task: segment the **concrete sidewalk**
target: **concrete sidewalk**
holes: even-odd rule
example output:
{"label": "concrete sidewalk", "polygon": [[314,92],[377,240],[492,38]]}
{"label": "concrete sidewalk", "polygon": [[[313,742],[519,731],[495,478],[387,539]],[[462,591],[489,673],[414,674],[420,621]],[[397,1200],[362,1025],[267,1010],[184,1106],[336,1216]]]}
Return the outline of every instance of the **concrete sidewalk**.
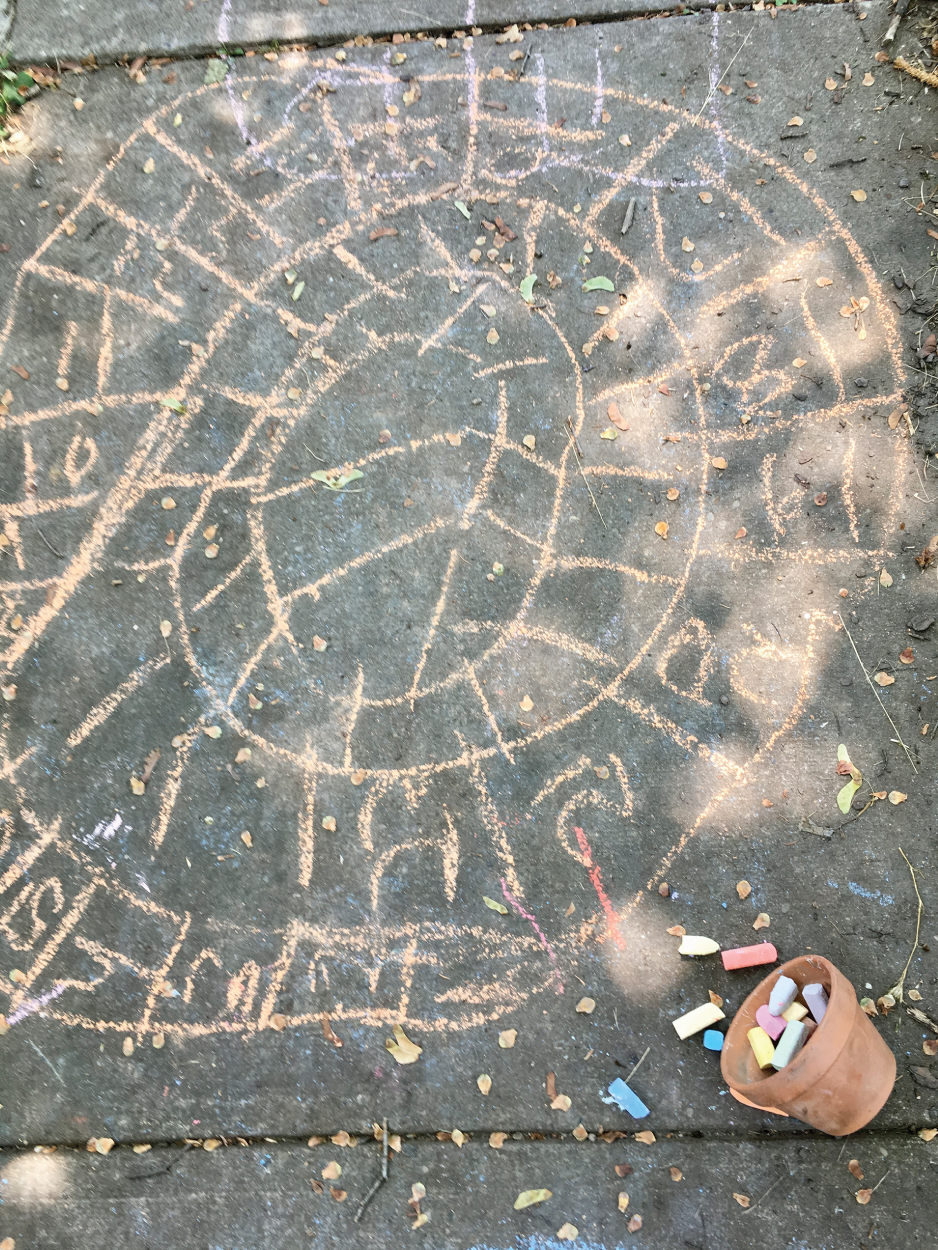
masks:
{"label": "concrete sidewalk", "polygon": [[[739,1106],[698,1038],[679,1042],[670,1021],[717,994],[729,1019],[761,976],[677,955],[676,925],[734,947],[770,937],[783,960],[810,950],[831,957],[863,995],[879,998],[901,975],[916,937],[915,869],[926,915],[904,987],[935,1020],[934,576],[914,561],[936,528],[928,470],[936,400],[917,348],[929,331],[931,243],[914,209],[931,173],[932,95],[875,58],[888,9],[834,6],[543,31],[247,57],[65,75],[22,111],[22,139],[0,165],[2,481],[4,678],[0,940],[4,945],[0,1142],[68,1145],[370,1133],[383,1119],[452,1168],[487,1169],[490,1131],[544,1135],[522,1149],[580,1161],[573,1131],[703,1135],[728,1198],[762,1134],[786,1133],[828,1165],[831,1146],[800,1124]],[[914,1135],[938,1122],[933,1036],[899,1006],[875,1023],[896,1054],[901,1079],[872,1131],[903,1145],[903,1185],[923,1185],[935,1148]],[[617,1244],[615,1198],[598,1189],[556,1224],[453,1222],[446,1245],[511,1245],[570,1221],[599,1244]],[[835,804],[839,742],[867,778],[847,824]],[[633,1084],[652,1112],[641,1125],[601,1100],[647,1051]],[[398,1027],[422,1052],[403,1066],[385,1046]],[[473,1137],[464,1152],[428,1140],[456,1129]],[[692,1244],[734,1245],[730,1224]],[[807,1241],[817,1211],[798,1190]],[[878,686],[866,682],[843,623]]]}

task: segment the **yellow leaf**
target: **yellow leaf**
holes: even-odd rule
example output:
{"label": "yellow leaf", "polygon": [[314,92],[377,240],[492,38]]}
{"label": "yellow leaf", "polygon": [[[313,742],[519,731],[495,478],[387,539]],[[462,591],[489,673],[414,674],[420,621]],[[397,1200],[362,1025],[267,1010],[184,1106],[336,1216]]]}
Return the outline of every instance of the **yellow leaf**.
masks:
{"label": "yellow leaf", "polygon": [[492,899],[487,896],[483,896],[483,901],[488,908],[503,915],[508,914],[508,908],[500,902]]}
{"label": "yellow leaf", "polygon": [[693,261],[690,268],[695,273],[701,273],[704,267],[702,262],[698,258]]}
{"label": "yellow leaf", "polygon": [[203,731],[205,735],[212,739],[216,739],[220,738],[222,731],[221,727],[216,725],[205,727]]}
{"label": "yellow leaf", "polygon": [[722,457],[713,457],[711,460],[711,465],[718,470],[725,470],[727,467],[727,461]]}
{"label": "yellow leaf", "polygon": [[218,1139],[210,1138],[203,1141],[202,1145],[202,1149],[208,1152],[213,1152],[221,1143]]}
{"label": "yellow leaf", "polygon": [[429,1220],[429,1215],[425,1212],[421,1212],[414,1221],[412,1226],[412,1230],[418,1229],[426,1224]]}
{"label": "yellow leaf", "polygon": [[630,1197],[628,1193],[624,1191],[620,1191],[618,1195],[618,1208],[620,1212],[625,1212],[628,1208],[630,1200]]}
{"label": "yellow leaf", "polygon": [[536,438],[534,434],[524,435],[522,441],[523,445],[530,450],[534,452],[536,445]]}
{"label": "yellow leaf", "polygon": [[519,1194],[514,1203],[514,1210],[521,1210],[547,1200],[552,1197],[552,1191],[544,1188],[539,1189],[533,1189],[524,1191]]}
{"label": "yellow leaf", "polygon": [[492,1087],[492,1078],[487,1074],[482,1074],[477,1079],[477,1085],[480,1091],[484,1095],[488,1095]]}
{"label": "yellow leaf", "polygon": [[938,1129],[934,1128],[924,1128],[919,1130],[917,1135],[925,1142],[931,1142],[938,1134]]}
{"label": "yellow leaf", "polygon": [[151,157],[146,160],[142,168],[145,174],[152,174],[155,169],[155,160]]}
{"label": "yellow leaf", "polygon": [[499,341],[499,335],[497,330],[493,327],[487,332],[486,339],[488,343],[494,345]]}
{"label": "yellow leaf", "polygon": [[682,240],[681,246],[683,251],[689,253],[695,251],[695,245],[686,235]]}
{"label": "yellow leaf", "polygon": [[633,1135],[635,1140],[644,1144],[654,1144],[657,1140],[653,1132],[649,1130],[644,1130]]}
{"label": "yellow leaf", "polygon": [[660,521],[654,526],[655,533],[665,540],[667,538],[669,527],[668,522],[664,521]]}
{"label": "yellow leaf", "polygon": [[576,1239],[578,1235],[578,1228],[566,1221],[557,1232],[557,1237],[561,1240],[567,1240],[572,1241]]}
{"label": "yellow leaf", "polygon": [[132,1055],[134,1051],[134,1043],[133,1038],[128,1036],[124,1038],[122,1045],[122,1052],[125,1057],[128,1057]]}
{"label": "yellow leaf", "polygon": [[707,191],[701,191],[699,194],[699,198],[701,202],[708,205],[708,204],[712,203],[713,197],[711,193]]}
{"label": "yellow leaf", "polygon": [[164,639],[169,637],[172,632],[172,623],[167,619],[165,619],[160,622],[160,633]]}
{"label": "yellow leaf", "polygon": [[323,829],[329,832],[335,832],[337,828],[337,822],[335,816],[326,816],[322,818],[321,825]]}
{"label": "yellow leaf", "polygon": [[610,441],[614,441],[618,436],[618,431],[614,428],[610,427],[603,431],[600,437],[605,440]]}
{"label": "yellow leaf", "polygon": [[139,796],[144,794],[146,787],[144,782],[139,778],[135,776],[131,776],[130,782],[130,786],[132,793]]}
{"label": "yellow leaf", "polygon": [[328,1180],[334,1180],[339,1178],[342,1174],[342,1167],[337,1161],[330,1161],[322,1171],[322,1178]]}
{"label": "yellow leaf", "polygon": [[451,1136],[452,1140],[458,1147],[462,1147],[466,1140],[465,1136],[459,1129],[453,1129]]}
{"label": "yellow leaf", "polygon": [[408,1039],[403,1029],[399,1024],[393,1027],[393,1039],[387,1038],[385,1044],[387,1049],[392,1056],[399,1064],[404,1065],[416,1063],[423,1049]]}
{"label": "yellow leaf", "polygon": [[575,1009],[577,1013],[586,1014],[591,1014],[595,1009],[595,1001],[589,997],[583,997],[577,1004]]}
{"label": "yellow leaf", "polygon": [[867,193],[861,189],[851,190],[851,195],[854,200],[858,202],[864,202],[867,198]]}
{"label": "yellow leaf", "polygon": [[515,1044],[517,1036],[517,1030],[509,1029],[499,1033],[498,1042],[500,1048],[507,1049],[513,1048]]}

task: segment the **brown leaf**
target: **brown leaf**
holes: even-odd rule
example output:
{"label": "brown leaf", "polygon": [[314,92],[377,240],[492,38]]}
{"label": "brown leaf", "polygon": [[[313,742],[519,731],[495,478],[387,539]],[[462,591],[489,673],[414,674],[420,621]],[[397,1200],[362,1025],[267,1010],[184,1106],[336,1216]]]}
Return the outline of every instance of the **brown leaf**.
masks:
{"label": "brown leaf", "polygon": [[342,1166],[336,1161],[330,1161],[322,1171],[322,1177],[326,1180],[334,1180],[339,1178],[342,1173]]}
{"label": "brown leaf", "polygon": [[310,1178],[310,1183],[313,1190],[316,1194],[322,1194],[324,1191],[324,1187],[320,1181],[314,1178]]}
{"label": "brown leaf", "polygon": [[925,1054],[933,1057],[938,1055],[938,1039],[927,1039],[923,1041],[923,1051]]}
{"label": "brown leaf", "polygon": [[612,401],[607,408],[607,416],[611,424],[621,431],[628,431],[630,428],[629,422],[623,417],[616,403]]}
{"label": "brown leaf", "polygon": [[557,1092],[555,1074],[552,1070],[547,1073],[545,1084],[548,1100],[553,1101],[557,1096]]}
{"label": "brown leaf", "polygon": [[343,1047],[343,1042],[333,1031],[328,1013],[323,1013],[321,1018],[323,1034],[326,1040],[338,1048]]}
{"label": "brown leaf", "polygon": [[886,687],[895,683],[895,678],[882,670],[874,675],[873,680],[881,687]]}
{"label": "brown leaf", "polygon": [[399,235],[397,228],[385,226],[386,227],[379,227],[370,233],[369,238],[373,242],[385,237],[393,237]]}
{"label": "brown leaf", "polygon": [[888,798],[889,803],[893,805],[899,805],[907,800],[907,795],[904,793],[897,790],[889,791]]}
{"label": "brown leaf", "polygon": [[655,533],[663,539],[667,538],[669,527],[668,522],[664,521],[659,521],[654,528]]}
{"label": "brown leaf", "polygon": [[498,1131],[490,1134],[488,1143],[491,1148],[495,1149],[499,1149],[503,1146],[504,1142],[507,1138],[507,1133]]}
{"label": "brown leaf", "polygon": [[751,1200],[747,1195],[734,1192],[733,1197],[738,1204],[745,1209],[750,1206]]}
{"label": "brown leaf", "polygon": [[899,658],[902,663],[908,665],[912,664],[914,661],[914,653],[909,646],[899,653]]}
{"label": "brown leaf", "polygon": [[483,1095],[488,1095],[492,1087],[492,1078],[487,1074],[482,1074],[476,1079],[477,1086]]}
{"label": "brown leaf", "polygon": [[754,929],[759,930],[770,927],[770,918],[767,913],[761,912],[757,917],[752,926]]}
{"label": "brown leaf", "polygon": [[873,1188],[867,1188],[857,1191],[855,1196],[858,1204],[863,1205],[868,1205],[871,1199],[873,1192]]}
{"label": "brown leaf", "polygon": [[149,782],[155,767],[161,756],[160,748],[156,748],[150,752],[146,758],[144,769],[141,775],[141,780],[145,783]]}
{"label": "brown leaf", "polygon": [[630,1164],[625,1163],[623,1164],[619,1164],[615,1166],[615,1172],[618,1177],[623,1178],[632,1173],[633,1170]]}
{"label": "brown leaf", "polygon": [[630,1200],[630,1195],[625,1191],[620,1191],[618,1195],[618,1208],[620,1212],[625,1212],[628,1208]]}
{"label": "brown leaf", "polygon": [[347,1192],[343,1189],[330,1186],[330,1193],[334,1200],[341,1202],[345,1201],[347,1197]]}
{"label": "brown leaf", "polygon": [[711,460],[711,465],[718,470],[725,470],[727,467],[727,461],[722,457],[713,457]]}
{"label": "brown leaf", "polygon": [[663,383],[658,385],[658,392],[666,396],[670,396],[671,392],[666,384]]}
{"label": "brown leaf", "polygon": [[679,489],[672,487],[667,492],[667,499],[670,501],[674,501],[678,499],[680,495]]}
{"label": "brown leaf", "polygon": [[581,1142],[586,1140],[588,1136],[588,1132],[583,1124],[581,1123],[572,1131],[572,1135],[577,1141]]}
{"label": "brown leaf", "polygon": [[22,380],[29,380],[30,376],[29,372],[21,365],[12,365],[11,368]]}
{"label": "brown leaf", "polygon": [[627,1225],[628,1231],[635,1232],[642,1228],[643,1222],[641,1215],[635,1213],[630,1219]]}
{"label": "brown leaf", "polygon": [[577,1004],[575,1008],[576,1012],[583,1014],[591,1014],[595,1009],[596,1003],[591,997],[583,997]]}
{"label": "brown leaf", "polygon": [[734,536],[736,540],[737,540],[747,537],[747,531],[745,527],[740,527]]}
{"label": "brown leaf", "polygon": [[848,1169],[855,1178],[861,1182],[864,1178],[864,1174],[858,1160],[856,1159],[851,1159],[847,1164]]}
{"label": "brown leaf", "polygon": [[740,880],[736,886],[736,891],[740,900],[745,900],[751,894],[752,890],[751,884],[745,880]]}
{"label": "brown leaf", "polygon": [[275,1013],[270,1018],[270,1026],[277,1031],[281,1032],[285,1030],[287,1022],[285,1017],[279,1013]]}
{"label": "brown leaf", "polygon": [[828,498],[827,492],[819,492],[814,498],[814,502],[816,506],[821,507],[827,506]]}
{"label": "brown leaf", "polygon": [[682,937],[686,935],[686,929],[681,925],[676,925],[667,929],[667,933],[672,936],[678,937],[678,936]]}
{"label": "brown leaf", "polygon": [[920,554],[915,557],[916,562],[923,570],[929,567],[934,561],[938,552],[938,534],[932,536]]}
{"label": "brown leaf", "polygon": [[681,1181],[683,1178],[683,1174],[680,1168],[672,1166],[669,1170],[672,1181],[677,1182]]}
{"label": "brown leaf", "polygon": [[710,990],[708,993],[710,1002],[715,1006],[719,1008],[723,1008],[724,1000],[721,996]]}
{"label": "brown leaf", "polygon": [[653,1132],[649,1130],[644,1130],[633,1135],[635,1140],[644,1144],[654,1144],[657,1140]]}

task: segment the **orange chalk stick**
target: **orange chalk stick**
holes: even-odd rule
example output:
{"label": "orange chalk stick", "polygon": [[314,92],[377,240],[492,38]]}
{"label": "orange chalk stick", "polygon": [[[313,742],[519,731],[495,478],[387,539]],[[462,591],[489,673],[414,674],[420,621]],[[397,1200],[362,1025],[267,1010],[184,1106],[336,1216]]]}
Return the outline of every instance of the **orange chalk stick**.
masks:
{"label": "orange chalk stick", "polygon": [[776,962],[778,954],[774,944],[766,942],[751,946],[720,951],[725,970],[732,970]]}

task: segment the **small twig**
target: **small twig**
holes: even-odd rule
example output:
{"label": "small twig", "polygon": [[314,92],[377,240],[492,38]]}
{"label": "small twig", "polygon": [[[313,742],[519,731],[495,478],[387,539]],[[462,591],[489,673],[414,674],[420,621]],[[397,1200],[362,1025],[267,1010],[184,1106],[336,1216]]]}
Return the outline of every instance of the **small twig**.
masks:
{"label": "small twig", "polygon": [[578,448],[572,430],[572,423],[568,417],[567,421],[568,433],[577,463],[578,467],[586,485],[592,502],[596,509],[605,530],[607,527],[589,482],[582,465]]}
{"label": "small twig", "polygon": [[911,753],[902,739],[897,727],[882,701],[863,663],[852,637],[840,612],[836,612],[840,618],[845,632],[849,640],[866,679],[883,712],[893,729],[899,744],[903,747],[914,773],[918,776],[918,771]]}
{"label": "small twig", "polygon": [[892,1169],[889,1169],[887,1172],[875,1186],[873,1187],[872,1192],[875,1192],[888,1176],[891,1173]]}
{"label": "small twig", "polygon": [[907,1007],[906,1010],[908,1015],[920,1023],[931,1029],[934,1033],[938,1034],[938,1025],[923,1012],[916,1008],[911,1008]]}
{"label": "small twig", "polygon": [[634,215],[637,201],[634,197],[630,199],[626,212],[623,224],[621,228],[621,234],[624,235],[627,233],[633,222]]}
{"label": "small twig", "polygon": [[697,116],[694,120],[692,124],[696,126],[704,110],[710,102],[714,95],[715,91],[720,85],[735,61],[742,51],[752,34],[751,29],[737,51],[732,58],[717,83],[712,85]]}
{"label": "small twig", "polygon": [[915,871],[904,851],[899,847],[900,852],[909,867],[918,902],[917,920],[915,937],[911,951],[905,967],[897,983],[887,992],[897,1001],[902,1004],[905,979],[913,958],[918,948],[922,915],[924,907],[918,887]]}
{"label": "small twig", "polygon": [[382,1171],[362,1201],[356,1214],[353,1222],[358,1223],[371,1200],[388,1178],[388,1138],[387,1119],[383,1123],[382,1146]]}
{"label": "small twig", "polygon": [[634,1074],[644,1061],[647,1056],[650,1052],[650,1046],[649,1046],[631,1070],[626,1079],[626,1083],[630,1080]]}
{"label": "small twig", "polygon": [[57,551],[45,537],[41,529],[37,528],[37,532],[53,555],[60,559],[64,560],[66,557]]}
{"label": "small twig", "polygon": [[746,1209],[746,1212],[752,1211],[761,1201],[771,1193],[773,1189],[785,1179],[791,1176],[791,1173],[785,1173],[779,1177],[767,1191]]}

